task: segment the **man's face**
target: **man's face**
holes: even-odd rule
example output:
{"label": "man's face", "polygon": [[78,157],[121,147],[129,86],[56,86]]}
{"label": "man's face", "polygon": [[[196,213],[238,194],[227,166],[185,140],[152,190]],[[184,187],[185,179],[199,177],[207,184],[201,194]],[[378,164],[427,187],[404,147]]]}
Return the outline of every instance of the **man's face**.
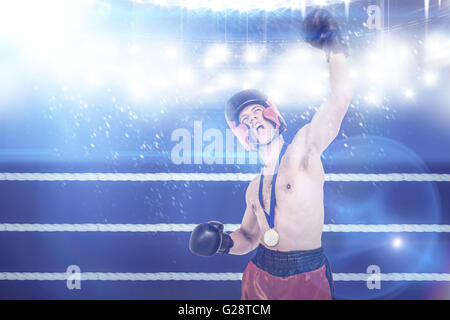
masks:
{"label": "man's face", "polygon": [[258,143],[263,144],[269,143],[272,139],[275,133],[275,129],[272,123],[264,118],[263,114],[264,106],[257,104],[253,104],[246,107],[240,112],[239,117],[239,123],[248,126],[249,130],[253,136],[257,139]]}

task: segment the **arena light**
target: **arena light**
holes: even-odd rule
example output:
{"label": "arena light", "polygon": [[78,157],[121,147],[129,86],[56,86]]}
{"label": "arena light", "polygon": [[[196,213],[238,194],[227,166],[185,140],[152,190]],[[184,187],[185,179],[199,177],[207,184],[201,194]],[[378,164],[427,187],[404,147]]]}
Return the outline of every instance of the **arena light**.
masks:
{"label": "arena light", "polygon": [[190,68],[185,67],[180,69],[179,69],[176,76],[177,78],[177,83],[182,86],[188,86],[193,84],[194,80],[194,73],[192,69]]}
{"label": "arena light", "polygon": [[102,78],[97,74],[96,73],[92,73],[88,75],[86,80],[91,86],[95,87],[100,86],[103,82]]}
{"label": "arena light", "polygon": [[277,84],[278,85],[285,88],[288,87],[295,85],[296,86],[299,84],[294,80],[298,77],[296,75],[297,71],[292,68],[286,67],[282,66],[284,67],[278,69],[275,73],[275,77],[274,78]]}
{"label": "arena light", "polygon": [[425,59],[428,64],[432,64],[438,67],[445,66],[450,64],[450,38],[443,34],[434,34],[429,36],[426,40],[425,45]]}
{"label": "arena light", "polygon": [[225,44],[218,44],[214,46],[213,47],[211,53],[212,53],[214,58],[218,60],[216,61],[222,62],[226,62],[228,59],[230,55],[230,52],[228,46]]}
{"label": "arena light", "polygon": [[247,71],[240,76],[239,77],[240,80],[242,80],[242,84],[241,88],[244,89],[251,89],[258,88],[261,84],[261,82],[264,78],[264,74],[262,71],[258,70],[250,70],[252,71]]}
{"label": "arena light", "polygon": [[316,0],[314,4],[319,6],[321,7],[327,5],[327,0]]}
{"label": "arena light", "polygon": [[262,71],[258,70],[252,70],[248,72],[247,71],[246,77],[250,80],[254,82],[258,82],[264,79],[264,73]]}
{"label": "arena light", "polygon": [[283,93],[280,89],[274,88],[270,88],[267,90],[266,91],[269,97],[274,103],[278,105],[283,103],[285,98],[284,94]]}
{"label": "arena light", "polygon": [[165,89],[169,87],[170,83],[168,78],[162,75],[154,75],[150,77],[149,85],[153,88],[156,89]]}
{"label": "arena light", "polygon": [[429,71],[431,72],[426,72],[423,77],[424,84],[428,86],[433,86],[437,83],[438,79],[438,75],[434,72]]}
{"label": "arena light", "polygon": [[177,59],[179,55],[179,51],[177,47],[174,45],[169,45],[171,46],[167,46],[165,50],[165,55],[166,53],[167,57],[173,60]]}
{"label": "arena light", "polygon": [[26,45],[28,53],[34,49],[40,50],[41,47],[51,48],[61,46],[61,41],[70,41],[73,36],[73,32],[79,31],[82,27],[84,3],[80,1],[70,0],[44,0],[38,1],[18,0],[12,1],[0,1],[0,35],[22,45]]}
{"label": "arena light", "polygon": [[403,244],[403,242],[401,238],[395,238],[392,243],[392,246],[395,248],[400,248]]}
{"label": "arena light", "polygon": [[413,99],[415,95],[415,92],[410,88],[408,88],[403,91],[404,98],[405,97],[407,99]]}
{"label": "arena light", "polygon": [[232,86],[234,82],[234,77],[229,73],[224,73],[220,75],[219,74],[218,81],[220,86],[224,88],[228,88]]}
{"label": "arena light", "polygon": [[227,62],[229,58],[230,54],[229,47],[225,44],[215,44],[207,51],[206,56],[204,62],[204,66],[207,68],[213,68],[219,64]]}
{"label": "arena light", "polygon": [[135,83],[131,85],[131,89],[132,97],[135,99],[141,99],[145,97],[148,91],[147,86],[143,83]]}
{"label": "arena light", "polygon": [[214,93],[217,89],[217,88],[211,85],[210,85],[208,86],[207,86],[202,89],[201,90],[202,93],[206,94],[210,94]]}
{"label": "arena light", "polygon": [[204,60],[204,64],[205,68],[210,69],[214,67],[215,67],[216,63],[216,62],[217,61],[210,56],[206,56]]}
{"label": "arena light", "polygon": [[379,105],[381,102],[382,101],[380,96],[378,93],[374,92],[368,92],[364,97],[366,102],[372,105]]}
{"label": "arena light", "polygon": [[369,50],[365,58],[363,70],[366,78],[371,82],[378,85],[383,85],[391,83],[397,84],[407,78],[407,73],[411,71],[411,64],[413,60],[413,52],[411,48],[404,44],[398,43],[398,41],[392,40],[385,44],[383,48]]}
{"label": "arena light", "polygon": [[140,53],[141,51],[140,47],[136,45],[132,45],[128,47],[128,50],[129,54],[134,56]]}
{"label": "arena light", "polygon": [[252,82],[248,81],[244,81],[244,82],[241,88],[243,90],[250,89],[254,89],[255,87],[255,86]]}
{"label": "arena light", "polygon": [[245,61],[248,63],[255,63],[260,61],[262,54],[263,49],[258,48],[254,46],[247,46],[245,53]]}
{"label": "arena light", "polygon": [[56,66],[56,71],[59,75],[66,76],[71,76],[74,72],[75,68],[74,67],[74,63],[71,61],[66,59],[64,60],[60,59],[60,60],[55,62]]}
{"label": "arena light", "polygon": [[312,98],[320,98],[325,97],[326,91],[325,87],[324,82],[317,79],[310,79],[299,86],[302,90],[304,94]]}

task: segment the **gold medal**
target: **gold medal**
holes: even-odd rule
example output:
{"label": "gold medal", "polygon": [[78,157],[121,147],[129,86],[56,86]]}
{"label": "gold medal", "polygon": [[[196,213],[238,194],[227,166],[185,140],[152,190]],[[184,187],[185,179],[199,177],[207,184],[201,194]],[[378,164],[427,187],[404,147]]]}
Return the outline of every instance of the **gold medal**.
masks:
{"label": "gold medal", "polygon": [[277,245],[279,241],[279,235],[274,229],[270,229],[264,233],[264,241],[266,245],[272,247]]}

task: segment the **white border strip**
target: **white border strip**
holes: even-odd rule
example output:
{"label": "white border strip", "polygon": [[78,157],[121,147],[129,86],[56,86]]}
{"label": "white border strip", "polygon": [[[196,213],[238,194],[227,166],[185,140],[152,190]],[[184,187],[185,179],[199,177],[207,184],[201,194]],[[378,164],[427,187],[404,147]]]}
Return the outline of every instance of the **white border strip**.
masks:
{"label": "white border strip", "polygon": [[[0,232],[191,232],[197,224],[0,224]],[[323,228],[323,232],[428,232],[445,233],[450,232],[450,225],[426,224],[376,224],[372,225],[360,224],[326,224]],[[231,232],[239,228],[240,224],[224,224],[225,231]]]}
{"label": "white border strip", "polygon": [[[177,273],[164,272],[154,273],[113,273],[91,272],[83,272],[78,274],[66,273],[52,273],[30,272],[0,272],[0,280],[28,280],[47,281],[62,280],[73,281],[77,276],[77,280],[118,281],[167,281],[171,280],[180,281],[238,281],[242,280],[242,273],[185,273],[181,272]],[[387,281],[450,281],[450,273],[379,273],[376,280]],[[373,280],[373,274],[363,273],[333,273],[333,281],[369,281]]]}
{"label": "white border strip", "polygon": [[[142,182],[151,181],[250,181],[259,173],[11,173],[0,173],[0,181],[138,181]],[[428,181],[443,182],[450,182],[450,174],[428,174],[406,173],[371,174],[349,173],[345,174],[333,173],[329,173],[325,175],[325,181],[358,182],[398,182],[402,181],[415,182],[424,182]]]}

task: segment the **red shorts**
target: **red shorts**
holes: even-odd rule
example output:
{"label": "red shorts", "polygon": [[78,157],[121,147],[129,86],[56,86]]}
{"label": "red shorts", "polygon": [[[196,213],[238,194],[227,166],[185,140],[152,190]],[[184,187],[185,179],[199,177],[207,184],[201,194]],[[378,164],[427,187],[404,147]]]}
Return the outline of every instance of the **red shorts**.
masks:
{"label": "red shorts", "polygon": [[260,245],[256,255],[248,264],[243,274],[242,283],[242,300],[311,300],[313,299],[324,300],[334,299],[334,283],[332,279],[332,275],[328,260],[323,253],[322,247],[314,250],[283,252],[270,250]]}

